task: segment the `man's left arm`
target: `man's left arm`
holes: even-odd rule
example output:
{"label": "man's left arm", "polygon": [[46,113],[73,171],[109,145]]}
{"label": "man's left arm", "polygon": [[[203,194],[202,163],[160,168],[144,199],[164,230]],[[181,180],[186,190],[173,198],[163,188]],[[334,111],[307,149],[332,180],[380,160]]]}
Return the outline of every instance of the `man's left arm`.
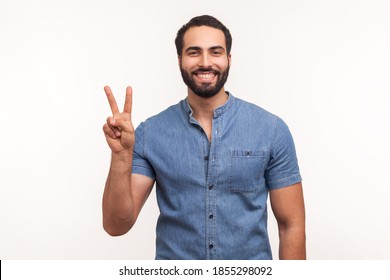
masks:
{"label": "man's left arm", "polygon": [[305,211],[302,184],[298,183],[290,186],[272,190],[270,192],[270,200],[272,209],[278,224],[279,232],[279,259],[283,260],[290,259],[299,260],[306,259],[306,245],[305,222]]}

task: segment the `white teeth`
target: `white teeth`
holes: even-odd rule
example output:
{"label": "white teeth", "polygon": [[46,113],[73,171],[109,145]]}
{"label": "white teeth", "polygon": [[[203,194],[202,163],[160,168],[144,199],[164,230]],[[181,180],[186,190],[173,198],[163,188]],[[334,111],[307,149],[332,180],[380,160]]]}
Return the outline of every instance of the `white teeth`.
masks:
{"label": "white teeth", "polygon": [[205,74],[198,74],[199,78],[204,79],[211,79],[215,76],[213,75],[215,74],[209,73]]}

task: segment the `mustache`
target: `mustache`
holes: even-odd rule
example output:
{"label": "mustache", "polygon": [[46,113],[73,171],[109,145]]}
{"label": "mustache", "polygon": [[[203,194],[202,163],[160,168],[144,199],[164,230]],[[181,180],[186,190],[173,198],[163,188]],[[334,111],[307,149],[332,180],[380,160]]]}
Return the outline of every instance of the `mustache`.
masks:
{"label": "mustache", "polygon": [[209,68],[201,67],[192,72],[194,74],[202,73],[204,72],[209,73],[220,74],[220,72],[210,67]]}

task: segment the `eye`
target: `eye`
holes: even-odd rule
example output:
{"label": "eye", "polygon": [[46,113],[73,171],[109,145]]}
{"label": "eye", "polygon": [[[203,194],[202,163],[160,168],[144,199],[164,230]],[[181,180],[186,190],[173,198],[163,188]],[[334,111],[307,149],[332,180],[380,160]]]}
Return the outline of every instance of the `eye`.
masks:
{"label": "eye", "polygon": [[187,53],[189,56],[194,56],[199,55],[200,52],[198,51],[191,51]]}
{"label": "eye", "polygon": [[223,54],[222,51],[218,50],[214,50],[210,53],[214,56],[219,56]]}

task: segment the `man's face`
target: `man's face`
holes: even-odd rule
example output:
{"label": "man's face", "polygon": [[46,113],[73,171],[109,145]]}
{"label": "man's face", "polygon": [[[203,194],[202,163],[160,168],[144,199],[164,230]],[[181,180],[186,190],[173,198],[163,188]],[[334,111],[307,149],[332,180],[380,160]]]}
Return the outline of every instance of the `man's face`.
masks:
{"label": "man's face", "polygon": [[192,92],[201,97],[208,98],[214,96],[222,90],[229,74],[230,56],[226,52],[226,45],[224,33],[221,30],[206,26],[202,26],[198,27],[192,27],[185,33],[182,54],[179,58],[179,61],[182,77],[185,83]]}

